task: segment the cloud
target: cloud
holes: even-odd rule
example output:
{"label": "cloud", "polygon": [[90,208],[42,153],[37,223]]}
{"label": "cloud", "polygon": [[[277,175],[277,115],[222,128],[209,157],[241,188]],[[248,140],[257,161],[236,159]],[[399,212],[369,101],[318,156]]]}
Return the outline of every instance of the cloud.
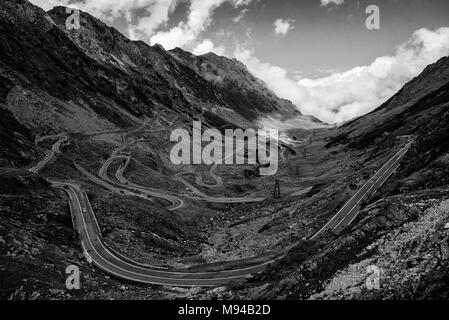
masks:
{"label": "cloud", "polygon": [[285,36],[289,31],[293,29],[293,26],[290,24],[294,23],[295,20],[291,19],[277,19],[276,21],[275,19],[274,25],[275,29],[274,30],[276,35],[280,35]]}
{"label": "cloud", "polygon": [[328,6],[326,5],[334,4],[338,6],[344,4],[344,0],[321,0],[321,6]]}
{"label": "cloud", "polygon": [[162,24],[167,22],[170,14],[175,8],[177,4],[180,0],[29,0],[34,4],[39,6],[46,10],[48,10],[58,5],[76,7],[104,21],[111,22],[117,19],[125,17],[129,25],[128,28],[130,38],[135,39],[137,38],[142,39],[152,35],[155,30]]}
{"label": "cloud", "polygon": [[157,28],[162,24],[167,22],[170,14],[174,11],[178,2],[177,0],[159,0],[157,1],[153,1],[151,5],[145,7],[146,11],[149,15],[142,16],[137,18],[137,22],[133,25],[128,19],[129,29],[135,34],[134,38],[144,39],[152,35]]}
{"label": "cloud", "polygon": [[245,8],[241,10],[238,16],[237,16],[232,20],[236,23],[238,23],[243,20],[246,16],[249,10],[248,8]]}
{"label": "cloud", "polygon": [[[218,54],[223,54],[225,49],[221,46],[215,46],[210,39],[201,39],[201,34],[211,25],[213,12],[224,3],[230,3],[235,9],[243,9],[239,12],[244,16],[246,13],[245,7],[260,0],[31,0],[31,2],[47,10],[58,5],[76,7],[91,14],[96,17],[107,22],[112,22],[117,19],[126,19],[128,26],[128,35],[133,41],[138,39],[147,41],[153,45],[157,43],[162,45],[167,49],[171,49],[175,47],[181,47],[187,50],[202,52],[207,48]],[[181,22],[177,25],[169,30],[163,31],[156,31],[169,20],[170,15],[181,1],[188,1],[189,5],[187,20]]]}
{"label": "cloud", "polygon": [[191,50],[201,44],[200,35],[204,31],[209,27],[212,21],[212,15],[215,10],[225,2],[231,3],[235,8],[239,8],[243,6],[248,6],[253,0],[190,0],[190,6],[188,16],[186,22],[182,21],[178,25],[167,31],[161,31],[152,36],[150,40],[151,44],[159,43],[167,49],[171,49],[175,47],[180,47]]}
{"label": "cloud", "polygon": [[[408,81],[419,74],[427,65],[434,62],[443,56],[449,55],[449,28],[442,28],[435,30],[421,29],[416,31],[407,42],[396,48],[393,55],[376,58],[370,65],[356,67],[344,72],[338,72],[316,79],[304,77],[290,77],[286,70],[258,59],[252,50],[247,47],[250,42],[237,47],[233,55],[246,64],[252,73],[263,80],[278,96],[291,100],[303,113],[313,115],[325,121],[332,123],[344,121],[371,111],[392,96]],[[160,43],[169,49],[179,46],[198,54],[202,54],[211,51],[221,55],[226,55],[225,47],[215,45],[211,39],[201,39],[202,34],[211,24],[214,10],[226,2],[241,10],[259,0],[31,0],[31,2],[47,10],[57,5],[75,6],[107,21],[125,17],[130,24],[130,34],[135,38],[146,40],[151,37],[151,44]],[[166,31],[157,32],[157,28],[166,22],[176,6],[181,1],[189,1],[189,8],[187,20]],[[342,4],[344,0],[322,0],[323,6],[331,3]]]}
{"label": "cloud", "polygon": [[61,5],[65,6],[67,5],[69,1],[67,0],[29,0],[31,3],[35,5],[40,7],[46,11],[50,10],[51,9],[56,6]]}
{"label": "cloud", "polygon": [[69,1],[59,0],[29,0],[31,3],[39,7],[40,7],[46,11],[47,11],[57,6],[63,6],[67,5]]}
{"label": "cloud", "polygon": [[274,65],[260,61],[254,54],[253,50],[246,48],[237,48],[234,54],[236,58],[245,63],[253,74],[263,80],[278,96],[291,100],[303,113],[313,115],[329,123],[342,122],[367,113],[378,107],[398,91],[407,82],[421,73],[426,66],[449,54],[449,28],[442,28],[435,30],[421,29],[416,31],[407,42],[397,47],[394,55],[376,58],[370,65],[357,67],[344,72],[334,73],[329,76],[317,79],[304,78],[296,80],[289,77],[286,70]]}
{"label": "cloud", "polygon": [[215,54],[219,55],[225,55],[226,53],[226,49],[222,46],[215,46],[213,42],[209,39],[205,39],[197,45],[192,52],[193,54],[198,55],[202,55],[211,52],[217,53]]}

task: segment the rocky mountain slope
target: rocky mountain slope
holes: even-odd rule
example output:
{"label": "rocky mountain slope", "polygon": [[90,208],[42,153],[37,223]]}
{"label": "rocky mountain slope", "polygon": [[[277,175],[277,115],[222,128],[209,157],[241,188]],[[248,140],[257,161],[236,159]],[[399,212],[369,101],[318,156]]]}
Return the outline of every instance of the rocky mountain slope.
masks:
{"label": "rocky mountain slope", "polygon": [[[449,177],[447,169],[440,165],[440,161],[449,150],[449,130],[447,130],[449,123],[449,57],[444,57],[424,70],[422,74],[410,82],[400,91],[388,101],[370,114],[346,124],[339,129],[337,135],[329,141],[328,147],[340,143],[346,143],[350,148],[359,149],[375,146],[379,149],[389,147],[398,136],[410,135],[416,137],[416,141],[414,149],[406,159],[402,169],[402,177],[415,173],[415,177],[420,176],[420,181],[410,180],[408,186],[418,189],[428,187],[443,185],[448,182]],[[429,172],[429,176],[424,173]]]}
{"label": "rocky mountain slope", "polygon": [[[74,166],[76,162],[94,175],[112,154],[122,152],[132,155],[129,171],[133,181],[169,192],[188,195],[184,187],[173,178],[180,168],[174,168],[167,158],[170,132],[175,126],[190,127],[193,120],[200,119],[210,127],[255,127],[258,118],[268,115],[279,118],[278,110],[260,109],[250,104],[245,108],[225,98],[223,92],[172,53],[165,50],[160,46],[131,41],[99,20],[85,13],[81,13],[81,29],[67,30],[64,23],[68,15],[64,7],[56,7],[48,13],[24,0],[8,0],[0,2],[0,168],[1,189],[0,194],[0,237],[1,278],[11,280],[2,284],[1,298],[68,298],[63,282],[65,265],[74,263],[80,266],[87,282],[85,289],[76,294],[76,298],[95,297],[109,298],[116,293],[123,297],[123,284],[117,279],[111,279],[91,266],[83,259],[78,240],[71,229],[67,195],[51,187],[46,178],[77,181],[88,193],[107,241],[118,250],[139,260],[184,265],[184,259],[200,254],[202,244],[218,224],[233,218],[225,217],[226,206],[184,199],[188,204],[177,213],[169,212],[163,200],[119,197],[93,183]],[[68,142],[38,175],[26,171],[44,158],[61,133],[68,135]],[[157,289],[146,286],[139,295],[143,297],[162,296]],[[250,78],[257,90],[268,91],[256,78]],[[236,194],[232,185],[220,192],[225,195]],[[284,113],[298,115],[297,111],[289,106]],[[270,100],[280,106],[284,101],[273,96]],[[58,232],[63,239],[47,237],[52,232]],[[203,258],[193,257],[192,261],[204,262]],[[133,285],[133,295],[141,289]],[[47,276],[50,269],[58,276]],[[234,174],[241,177],[241,169]],[[111,167],[117,170],[118,162]],[[33,230],[29,235],[24,230]]]}
{"label": "rocky mountain slope", "polygon": [[200,76],[208,81],[220,94],[223,100],[241,114],[250,119],[256,119],[260,114],[268,115],[272,114],[281,116],[281,118],[293,118],[294,116],[301,115],[290,101],[280,99],[271,91],[266,86],[262,81],[254,77],[248,70],[245,65],[235,59],[230,59],[219,56],[213,53],[208,53],[200,56],[196,56],[179,48],[176,48],[170,51],[173,55],[196,72]]}
{"label": "rocky mountain slope", "polygon": [[[81,12],[81,29],[67,31],[65,7],[57,7],[47,13],[24,0],[4,0],[0,4],[0,270],[2,280],[0,297],[18,299],[51,298],[204,298],[302,298],[306,299],[359,298],[447,298],[448,260],[447,202],[449,191],[449,107],[449,58],[444,58],[432,65],[377,110],[337,128],[323,128],[319,120],[300,114],[289,101],[279,99],[238,61],[211,54],[195,56],[180,49],[167,51],[160,46],[130,40],[92,16]],[[287,256],[241,287],[215,289],[183,289],[131,284],[108,276],[86,262],[72,228],[66,194],[51,187],[47,178],[77,182],[87,192],[107,243],[116,250],[141,262],[153,262],[181,266],[199,263],[252,257],[289,248]],[[215,169],[225,183],[218,188],[208,188],[194,182],[197,174],[204,175],[206,181],[212,179],[210,168],[175,167],[167,160],[169,131],[176,126],[190,126],[194,118],[214,127],[250,127],[265,121],[291,122],[296,129],[288,134],[297,141],[292,154],[283,155],[276,178],[281,182],[282,199],[272,199],[274,178],[257,177],[250,167],[227,166]],[[315,241],[308,240],[411,136],[416,140],[400,167],[372,199],[363,203],[358,219],[339,235],[330,233]],[[76,162],[95,175],[111,154],[129,154],[132,159],[126,174],[131,181],[184,198],[186,206],[175,212],[169,211],[162,200],[116,195],[89,180],[75,168]],[[229,205],[201,201],[174,178],[180,172],[188,172],[188,180],[210,196],[222,197],[262,195],[268,199],[260,204]],[[69,141],[49,164],[37,175],[26,170],[43,158],[54,142],[54,136],[65,132]],[[83,275],[83,290],[69,293],[64,286],[64,269],[69,264],[79,265]],[[380,290],[367,291],[364,285],[367,276],[365,267],[374,264],[384,271]],[[118,160],[108,170],[112,179],[120,164]]]}
{"label": "rocky mountain slope", "polygon": [[[218,122],[221,126],[230,123],[247,127],[254,124],[257,118],[282,112],[284,116],[298,113],[291,103],[275,97],[260,81],[246,73],[246,87],[262,94],[249,96],[242,103],[241,99],[231,99],[230,94],[220,90],[210,82],[208,76],[197,72],[195,67],[183,62],[172,52],[167,52],[160,46],[150,46],[142,42],[133,42],[95,18],[83,12],[80,16],[81,29],[67,30],[65,24],[68,15],[63,7],[57,7],[47,13],[25,1],[4,1],[0,10],[1,24],[1,63],[3,76],[14,83],[14,89],[19,86],[39,89],[39,96],[49,95],[54,102],[63,105],[66,112],[54,112],[56,117],[66,118],[66,113],[83,114],[90,118],[94,115],[98,119],[95,124],[104,127],[124,127],[151,117],[155,112],[168,115],[177,114],[186,119],[203,114],[206,122]],[[23,110],[18,110],[7,103],[8,109],[17,117],[22,116],[22,122],[27,121],[30,126],[42,128],[49,123],[32,123],[32,119],[39,118],[37,112],[26,116]],[[73,130],[67,120],[60,123],[66,127],[59,130]],[[228,61],[223,57],[216,57],[215,61]],[[87,124],[83,127],[79,127],[79,131],[87,131]],[[237,76],[228,70],[230,79]]]}
{"label": "rocky mountain slope", "polygon": [[[389,152],[400,141],[411,137],[416,140],[399,168],[374,197],[362,204],[361,211],[354,223],[340,234],[329,233],[320,239],[314,241],[303,239],[290,251],[286,258],[266,271],[261,277],[267,284],[250,290],[247,296],[262,298],[341,299],[448,299],[449,237],[449,214],[447,202],[449,193],[449,57],[445,57],[429,67],[387,102],[371,113],[354,120],[328,133],[324,152],[340,152],[364,155],[364,159],[359,157],[355,165],[367,168],[373,160]],[[372,273],[367,268],[373,266],[380,270],[380,288],[371,291],[365,283]]]}

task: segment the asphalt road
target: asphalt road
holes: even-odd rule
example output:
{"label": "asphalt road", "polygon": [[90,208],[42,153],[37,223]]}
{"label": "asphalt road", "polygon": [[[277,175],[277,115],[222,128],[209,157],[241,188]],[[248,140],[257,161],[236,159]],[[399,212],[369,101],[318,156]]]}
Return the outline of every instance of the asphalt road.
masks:
{"label": "asphalt road", "polygon": [[[184,200],[178,197],[165,193],[161,192],[156,189],[141,186],[131,182],[124,177],[124,173],[129,165],[130,161],[130,157],[124,157],[125,161],[124,165],[123,162],[118,169],[115,176],[122,186],[131,188],[152,197],[163,199],[171,203],[171,206],[166,208],[170,211],[173,211],[182,208],[184,205]],[[122,156],[118,156],[114,158],[116,159],[120,158]]]}
{"label": "asphalt road", "polygon": [[29,171],[36,174],[53,159],[55,155],[56,154],[60,152],[60,148],[63,142],[66,142],[68,139],[66,135],[62,134],[61,135],[55,136],[51,136],[43,137],[36,141],[36,143],[37,143],[46,139],[52,138],[55,137],[59,137],[59,140],[52,146],[52,150],[51,151],[45,150],[45,157],[34,166],[27,171]]}
{"label": "asphalt road", "polygon": [[235,203],[235,204],[242,203],[247,203],[262,202],[267,199],[263,197],[245,198],[247,197],[240,198],[218,197],[213,197],[206,194],[194,186],[182,176],[186,174],[184,171],[175,175],[175,179],[183,184],[200,198],[197,200],[203,200],[207,202],[214,203],[226,203],[230,204]]}
{"label": "asphalt road", "polygon": [[209,171],[209,175],[215,180],[215,184],[209,184],[205,182],[204,181],[203,176],[199,173],[196,174],[195,183],[198,185],[208,188],[219,188],[223,186],[223,182],[222,178],[218,176],[215,172],[218,166],[217,164],[213,164],[210,168]]}
{"label": "asphalt road", "polygon": [[[82,247],[88,260],[107,273],[122,279],[142,283],[161,285],[191,287],[203,286],[212,287],[221,286],[244,282],[252,275],[261,272],[270,264],[283,257],[285,252],[247,259],[239,261],[221,262],[218,266],[206,265],[195,266],[195,270],[215,270],[206,272],[198,272],[187,269],[183,270],[173,270],[168,267],[144,264],[136,262],[114,251],[103,242],[100,229],[86,193],[75,183],[50,181],[53,185],[66,191],[69,195],[72,220],[75,230],[79,233]],[[313,240],[328,230],[338,233],[352,223],[359,214],[359,207],[362,200],[372,196],[398,168],[402,159],[414,141],[411,141],[397,153],[363,185],[351,199],[333,216],[329,222],[312,237]],[[107,169],[115,158],[110,158],[100,170],[100,175],[105,181],[96,177],[77,164],[76,167],[90,179],[95,182],[118,194],[135,196],[136,194],[126,189],[117,188],[108,182],[115,182],[107,177]],[[264,198],[215,198],[207,196],[192,185],[179,174],[176,178],[207,201],[229,203],[238,203],[264,201]],[[39,171],[58,152],[61,145],[67,138],[61,137],[44,159],[31,169]],[[141,192],[145,191],[154,193],[156,191],[138,186],[133,187],[129,181],[122,180],[127,188],[131,187]],[[119,180],[124,179],[123,173],[129,163],[129,157],[126,161],[118,170],[116,176]],[[146,198],[142,195],[136,195],[141,197]]]}
{"label": "asphalt road", "polygon": [[36,174],[37,173],[50,161],[53,159],[54,155],[55,154],[51,151],[45,150],[45,157],[34,166],[27,171],[29,171]]}
{"label": "asphalt road", "polygon": [[[219,271],[203,272],[190,272],[187,270],[170,270],[166,267],[162,266],[154,266],[137,263],[114,252],[102,241],[101,232],[88,198],[84,191],[77,185],[72,183],[51,181],[53,185],[66,191],[69,195],[72,220],[74,227],[79,234],[82,247],[88,260],[105,272],[119,278],[135,282],[151,284],[173,286],[194,287],[198,286],[205,287],[212,287],[221,286],[244,282],[249,277],[253,274],[263,271],[267,266],[283,256],[283,253],[252,265],[246,261],[242,261],[242,267]],[[232,265],[238,265],[238,261],[234,261]],[[202,266],[196,266],[197,269]]]}
{"label": "asphalt road", "polygon": [[373,175],[357,192],[326,224],[326,225],[317,232],[311,239],[315,239],[330,229],[335,233],[339,233],[353,222],[359,214],[360,204],[363,200],[372,197],[377,191],[399,167],[401,161],[411,146],[414,141],[411,141],[398,152]]}
{"label": "asphalt road", "polygon": [[[128,180],[124,176],[124,172],[129,164],[130,158],[127,156],[115,155],[106,161],[100,170],[99,175],[102,179],[112,184],[116,184],[122,187],[132,189],[150,196],[166,200],[172,203],[172,205],[166,209],[173,211],[184,206],[184,200],[179,197],[154,189],[136,184]],[[213,203],[246,203],[261,202],[267,199],[263,197],[251,198],[238,198],[216,197],[209,196],[198,189],[181,176],[187,173],[181,172],[176,175],[175,179],[182,183],[200,198],[195,200],[202,200]],[[124,159],[125,163],[120,166],[117,171],[115,176],[120,183],[112,181],[107,175],[108,169],[112,162],[118,159]]]}

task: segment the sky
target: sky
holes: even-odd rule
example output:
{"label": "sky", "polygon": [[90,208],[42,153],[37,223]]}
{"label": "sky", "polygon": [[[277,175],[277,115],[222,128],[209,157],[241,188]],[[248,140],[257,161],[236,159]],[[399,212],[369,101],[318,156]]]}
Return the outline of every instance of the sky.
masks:
{"label": "sky", "polygon": [[[134,40],[143,40],[152,45],[158,43],[169,49],[180,47],[199,55],[212,51],[218,54],[241,60],[254,75],[262,79],[278,96],[291,100],[301,112],[313,115],[324,121],[331,123],[346,121],[371,111],[387,100],[407,82],[417,75],[428,65],[449,54],[449,1],[444,0],[186,0],[30,0],[46,10],[58,5],[77,7],[101,19]],[[379,10],[379,29],[367,29],[366,19],[373,21],[372,11],[366,12],[369,5],[375,5]]]}

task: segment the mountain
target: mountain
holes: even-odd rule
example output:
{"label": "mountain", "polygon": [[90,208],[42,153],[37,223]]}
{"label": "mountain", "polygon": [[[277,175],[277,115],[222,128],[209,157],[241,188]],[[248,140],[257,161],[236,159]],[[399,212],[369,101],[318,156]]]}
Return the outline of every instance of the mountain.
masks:
{"label": "mountain", "polygon": [[[266,86],[263,82],[252,76],[244,65],[237,61],[217,56],[213,53],[199,57],[179,49],[167,51],[160,45],[151,46],[142,41],[131,41],[114,29],[107,26],[97,19],[81,11],[81,29],[75,32],[65,29],[65,20],[67,16],[65,7],[56,7],[48,13],[58,26],[88,56],[104,64],[119,68],[131,75],[146,77],[151,84],[163,81],[164,86],[179,93],[195,108],[205,112],[206,116],[212,114],[216,117],[224,118],[239,125],[247,126],[259,119],[269,115],[278,118],[298,116],[302,115],[291,102],[276,97]],[[223,79],[223,85],[217,85],[219,77]],[[213,78],[212,74],[221,74]]]}
{"label": "mountain", "polygon": [[[65,267],[74,263],[80,267],[84,276],[83,292],[71,293],[78,298],[123,295],[120,279],[106,279],[100,271],[89,267],[82,254],[78,239],[73,230],[70,209],[66,192],[54,188],[47,180],[74,181],[87,192],[102,229],[104,238],[121,252],[131,256],[140,255],[140,262],[149,259],[161,263],[188,264],[191,257],[199,254],[214,225],[225,222],[228,205],[197,201],[175,177],[179,173],[192,174],[192,168],[174,167],[169,158],[169,133],[176,127],[191,127],[192,121],[200,119],[209,127],[256,127],[259,119],[268,116],[278,119],[290,115],[300,115],[291,104],[272,95],[260,81],[246,73],[248,88],[254,87],[257,104],[242,105],[239,101],[230,99],[228,91],[221,89],[174,54],[157,45],[152,46],[140,41],[131,41],[117,31],[85,12],[80,13],[80,30],[66,30],[66,7],[56,7],[48,12],[23,0],[4,0],[0,4],[0,197],[0,259],[2,278],[0,297],[33,298],[38,296],[68,298],[60,288]],[[168,210],[166,201],[161,198],[123,197],[91,181],[85,172],[95,175],[112,155],[119,153],[132,156],[126,176],[136,183],[159,190],[165,194],[182,196],[187,205],[175,213]],[[219,191],[212,191],[215,197],[250,197],[261,184],[248,183],[246,188],[239,187],[244,167],[229,172],[230,178]],[[45,158],[63,133],[68,138],[38,174],[28,170]],[[142,289],[141,296],[159,296],[164,295],[150,286]],[[106,293],[95,290],[105,283],[111,287]],[[115,161],[110,168],[117,170],[120,161]],[[198,169],[198,172],[210,170],[207,165]],[[195,261],[208,262],[199,256]],[[81,172],[78,166],[82,166],[87,171]],[[133,287],[133,295],[140,289]],[[58,276],[48,277],[49,272]]]}
{"label": "mountain", "polygon": [[[240,62],[210,53],[196,56],[181,49],[167,50],[160,46],[131,40],[87,13],[81,12],[81,30],[65,29],[66,8],[58,7],[46,12],[24,0],[4,0],[0,4],[0,269],[2,275],[0,297],[18,299],[52,298],[59,299],[161,298],[268,299],[359,299],[448,298],[449,252],[448,212],[449,200],[449,56],[432,64],[388,101],[372,112],[338,127],[329,127],[312,117],[300,114],[290,102],[277,97]],[[74,229],[66,192],[53,187],[49,180],[71,182],[85,191],[97,219],[103,241],[115,251],[140,263],[168,266],[176,270],[195,266],[196,270],[223,270],[228,266],[245,268],[249,263],[269,260],[269,267],[243,284],[216,289],[180,289],[137,284],[107,275],[86,260]],[[260,177],[251,165],[203,166],[175,166],[169,159],[170,150],[169,133],[176,127],[190,127],[197,118],[210,127],[284,126],[293,152],[281,154],[277,176]],[[318,239],[311,239],[409,140],[415,140],[403,160],[372,198],[360,200],[357,215],[341,232],[328,232]],[[63,290],[66,266],[79,265],[82,275],[82,291]],[[367,267],[375,265],[385,271],[380,290],[367,292],[365,285]],[[57,142],[60,148],[38,173],[29,169],[44,160]],[[137,190],[129,184],[119,184],[120,173],[133,184],[144,187]],[[271,253],[287,252],[285,257],[273,263]],[[239,203],[234,200],[255,198],[266,200],[253,203]],[[120,191],[105,187],[105,176],[111,180]],[[175,210],[167,204],[174,198],[179,201]],[[272,197],[275,188],[282,194],[280,199]]]}
{"label": "mountain", "polygon": [[[292,248],[284,259],[270,268],[260,277],[269,283],[255,290],[249,290],[249,296],[255,298],[274,299],[278,298],[307,299],[447,299],[449,295],[447,288],[449,264],[449,237],[447,216],[449,207],[449,57],[444,57],[429,66],[418,76],[407,84],[394,96],[372,112],[327,132],[324,137],[325,145],[321,152],[329,155],[329,162],[335,161],[344,173],[344,183],[335,182],[319,186],[322,191],[328,194],[329,201],[317,211],[315,202],[310,208],[307,203],[302,203],[301,210],[315,212],[319,216],[325,216],[324,221],[329,220],[345,203],[338,198],[346,199],[357,191],[349,191],[350,183],[360,186],[367,182],[363,176],[370,177],[395,153],[399,146],[414,138],[412,146],[397,169],[374,196],[361,203],[358,216],[346,230],[337,234],[330,232],[317,241],[304,237]],[[368,290],[365,284],[373,267],[381,271],[380,286],[377,290]],[[272,227],[293,222],[284,218],[275,219],[266,226]],[[317,221],[308,214],[300,218],[307,226]],[[315,194],[315,201],[320,201]]]}
{"label": "mountain", "polygon": [[[439,114],[444,116],[446,107],[445,103],[447,98],[447,85],[449,81],[449,57],[443,57],[437,62],[426,67],[422,73],[408,83],[396,94],[378,108],[366,115],[344,124],[340,129],[336,140],[350,142],[353,146],[364,147],[370,144],[368,137],[372,144],[375,139],[380,137],[385,134],[394,135],[399,135],[404,132],[419,135],[419,131],[425,131],[421,124],[426,123],[425,119]],[[399,129],[403,132],[391,132]],[[434,124],[438,127],[438,123]]]}
{"label": "mountain", "polygon": [[169,51],[183,63],[187,65],[199,75],[213,85],[221,95],[223,99],[228,105],[232,105],[238,112],[250,119],[254,119],[263,114],[277,113],[282,115],[291,116],[298,112],[291,102],[277,97],[266,86],[262,81],[254,77],[243,64],[235,59],[230,59],[211,53],[205,54],[201,56],[196,56],[179,48]]}
{"label": "mountain", "polygon": [[[186,63],[172,52],[167,52],[160,45],[150,46],[140,41],[131,41],[117,31],[84,12],[80,14],[81,26],[80,30],[66,30],[65,23],[68,16],[64,7],[56,7],[47,13],[25,1],[3,1],[1,8],[1,62],[4,76],[18,86],[38,89],[41,100],[58,100],[66,112],[56,112],[55,116],[61,120],[53,131],[73,130],[80,133],[90,131],[95,127],[103,128],[124,127],[140,122],[157,112],[169,119],[175,113],[186,119],[203,114],[205,121],[217,126],[234,125],[245,127],[253,126],[259,117],[269,116],[280,117],[299,114],[292,104],[276,97],[258,80],[250,75],[242,65],[234,63],[238,70],[244,70],[245,88],[256,88],[248,94],[243,102],[238,95],[238,87],[235,82],[233,89],[219,90],[210,80],[206,74],[200,74],[193,66]],[[9,105],[8,109],[17,117],[22,117],[22,123],[38,129],[53,127],[47,116],[43,117],[44,111],[17,109]],[[214,61],[228,60],[218,56]],[[88,115],[93,112],[95,118]]]}
{"label": "mountain", "polygon": [[[67,30],[64,25],[67,16],[65,7],[56,7],[48,12],[59,27],[86,55],[110,68],[117,68],[136,79],[144,79],[148,90],[156,90],[160,87],[161,91],[170,92],[172,97],[178,97],[180,101],[170,98],[160,101],[159,108],[166,108],[175,109],[179,106],[182,113],[193,115],[202,112],[203,108],[207,109],[214,105],[221,104],[210,85],[190,69],[181,64],[160,46],[150,46],[141,41],[131,41],[116,30],[106,25],[99,20],[83,12],[80,13],[80,20],[81,28],[75,31]],[[130,89],[125,81],[112,78],[113,85],[124,94],[129,94]]]}
{"label": "mountain", "polygon": [[346,143],[350,148],[362,149],[375,145],[379,148],[391,146],[398,137],[408,135],[416,137],[415,148],[413,153],[406,161],[404,168],[408,168],[408,173],[425,170],[429,171],[425,181],[420,181],[420,184],[432,185],[449,181],[449,171],[434,168],[429,170],[448,150],[449,146],[449,95],[449,57],[444,57],[435,63],[429,66],[417,77],[405,85],[397,94],[371,113],[344,125],[338,130],[338,134],[328,142],[328,147],[340,143]]}

